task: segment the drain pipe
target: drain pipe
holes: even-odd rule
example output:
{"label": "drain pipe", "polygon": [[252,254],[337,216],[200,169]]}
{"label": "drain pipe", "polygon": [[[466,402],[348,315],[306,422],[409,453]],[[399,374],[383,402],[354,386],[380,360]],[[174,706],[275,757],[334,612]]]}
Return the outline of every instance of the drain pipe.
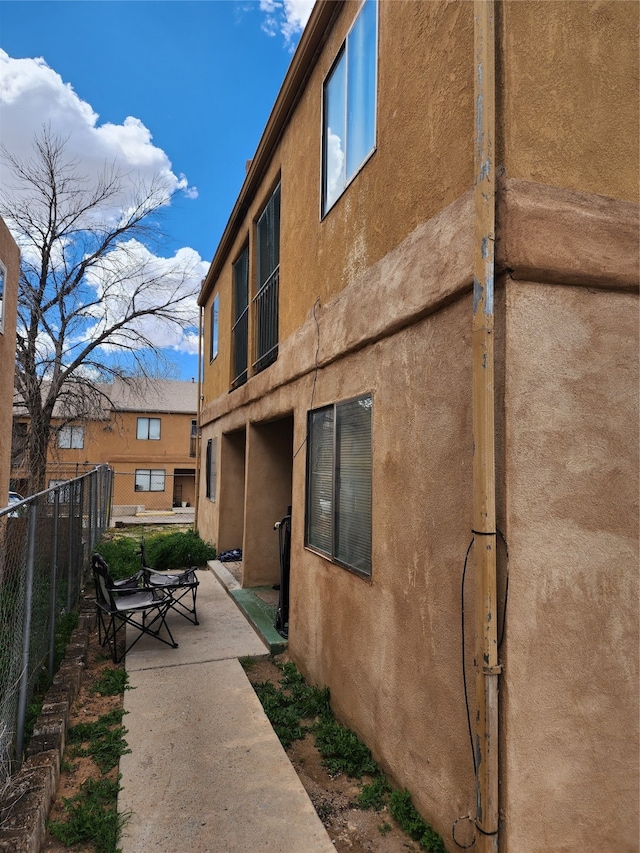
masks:
{"label": "drain pipe", "polygon": [[199,324],[198,357],[197,421],[196,430],[196,467],[195,488],[194,511],[194,530],[198,532],[198,521],[200,497],[199,498],[201,475],[200,469],[201,455],[201,428],[200,424],[202,396],[203,368],[203,342],[204,326],[203,313],[204,309],[200,305]]}
{"label": "drain pipe", "polygon": [[475,246],[472,341],[473,357],[473,530],[476,560],[476,679],[477,723],[475,745],[477,767],[476,808],[477,847],[480,853],[498,853],[498,679],[500,671],[497,654],[495,464],[494,399],[494,277],[496,196],[495,167],[495,0],[474,0],[475,192]]}

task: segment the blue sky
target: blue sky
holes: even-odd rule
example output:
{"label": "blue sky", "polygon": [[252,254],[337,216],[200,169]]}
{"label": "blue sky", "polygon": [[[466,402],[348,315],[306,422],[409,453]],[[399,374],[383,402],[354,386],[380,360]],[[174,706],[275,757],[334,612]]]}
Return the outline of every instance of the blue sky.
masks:
{"label": "blue sky", "polygon": [[[44,112],[61,132],[81,141],[88,130],[101,130],[100,151],[116,140],[120,158],[129,150],[136,162],[146,157],[171,170],[182,190],[175,191],[163,225],[169,237],[161,253],[164,258],[188,246],[205,264],[210,262],[244,179],[246,161],[252,158],[314,0],[73,0],[0,0],[0,49],[8,54],[0,71],[0,135],[4,144],[20,153],[26,153],[27,141],[42,124]],[[176,346],[171,349],[183,379],[197,374],[197,358]],[[42,58],[44,63],[14,61]]]}

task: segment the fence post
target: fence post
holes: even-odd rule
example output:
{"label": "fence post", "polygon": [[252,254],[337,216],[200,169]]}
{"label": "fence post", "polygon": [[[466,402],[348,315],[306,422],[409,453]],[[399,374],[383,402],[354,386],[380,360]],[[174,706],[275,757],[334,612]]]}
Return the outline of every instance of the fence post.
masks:
{"label": "fence post", "polygon": [[19,766],[21,764],[24,740],[29,672],[29,661],[31,626],[35,554],[35,550],[37,515],[37,501],[35,500],[30,504],[28,550],[25,582],[26,588],[23,633],[22,667],[20,676],[19,691],[16,745],[16,758]]}
{"label": "fence post", "polygon": [[52,679],[54,674],[55,644],[55,632],[57,593],[58,528],[59,520],[59,501],[60,493],[58,488],[54,493],[53,522],[53,534],[51,568],[50,599],[49,653],[49,678]]}
{"label": "fence post", "polygon": [[72,480],[69,485],[69,548],[67,574],[67,612],[71,611],[71,590],[73,573],[75,542],[73,533],[74,529],[74,513],[76,489],[76,481]]}

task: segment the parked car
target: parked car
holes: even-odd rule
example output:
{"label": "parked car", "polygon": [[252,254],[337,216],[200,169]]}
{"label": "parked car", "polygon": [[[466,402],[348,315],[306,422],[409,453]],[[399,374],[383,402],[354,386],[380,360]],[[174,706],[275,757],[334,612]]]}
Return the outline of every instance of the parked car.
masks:
{"label": "parked car", "polygon": [[[7,508],[18,504],[25,499],[18,493],[10,490],[8,497],[8,503]],[[9,517],[19,517],[19,515],[22,515],[25,508],[22,510],[17,510],[13,512],[9,513]]]}

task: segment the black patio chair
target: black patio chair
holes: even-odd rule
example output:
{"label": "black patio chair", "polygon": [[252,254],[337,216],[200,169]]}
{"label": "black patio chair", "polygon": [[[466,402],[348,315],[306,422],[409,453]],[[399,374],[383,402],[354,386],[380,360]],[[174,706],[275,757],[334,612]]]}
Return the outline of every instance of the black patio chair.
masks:
{"label": "black patio chair", "polygon": [[[166,622],[166,616],[172,605],[172,598],[159,590],[141,587],[121,589],[114,585],[106,562],[98,553],[92,556],[92,566],[95,584],[97,614],[100,644],[109,646],[114,663],[118,663],[120,659],[118,655],[118,638],[120,631],[128,625],[139,632],[125,650],[124,654],[130,651],[142,636],[148,635],[173,648],[178,647]],[[159,635],[164,628],[169,639]]]}
{"label": "black patio chair", "polygon": [[196,601],[199,582],[196,573],[196,567],[187,568],[179,572],[173,571],[159,571],[149,566],[147,562],[144,538],[142,538],[140,553],[144,585],[148,588],[162,591],[171,598],[171,606],[175,611],[193,624],[199,625],[196,608]]}

